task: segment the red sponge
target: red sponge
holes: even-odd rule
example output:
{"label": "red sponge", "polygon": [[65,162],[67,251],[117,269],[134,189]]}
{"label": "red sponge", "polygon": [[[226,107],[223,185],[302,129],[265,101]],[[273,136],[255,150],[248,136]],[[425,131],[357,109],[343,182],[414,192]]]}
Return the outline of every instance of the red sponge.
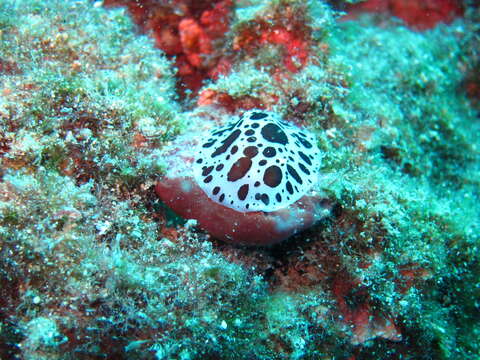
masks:
{"label": "red sponge", "polygon": [[211,200],[192,178],[187,177],[171,178],[164,177],[156,184],[156,192],[161,199],[180,216],[187,219],[196,219],[200,227],[216,238],[232,243],[251,246],[260,246],[273,244],[281,241],[311,226],[329,213],[330,207],[329,202],[317,196],[306,195],[287,208],[272,212],[242,212],[231,209]]}

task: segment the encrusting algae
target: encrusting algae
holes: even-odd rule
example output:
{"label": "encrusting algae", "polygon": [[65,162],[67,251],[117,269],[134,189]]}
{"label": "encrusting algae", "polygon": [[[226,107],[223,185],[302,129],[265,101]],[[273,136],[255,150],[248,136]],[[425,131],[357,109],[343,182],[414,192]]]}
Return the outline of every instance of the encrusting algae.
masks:
{"label": "encrusting algae", "polygon": [[145,0],[71,1],[8,0],[0,2],[0,359],[351,359],[470,359],[480,357],[478,312],[480,307],[479,96],[479,5],[472,1],[369,0],[365,1],[229,0],[201,1],[149,1]]}

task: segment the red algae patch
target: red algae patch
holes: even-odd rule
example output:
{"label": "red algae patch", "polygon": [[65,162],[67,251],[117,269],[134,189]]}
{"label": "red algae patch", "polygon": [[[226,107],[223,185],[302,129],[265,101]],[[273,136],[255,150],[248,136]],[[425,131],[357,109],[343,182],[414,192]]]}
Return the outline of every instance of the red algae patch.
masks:
{"label": "red algae patch", "polygon": [[144,0],[133,1],[125,0],[106,0],[105,6],[126,6],[137,24],[141,29],[152,32],[157,47],[163,50],[168,57],[173,59],[178,70],[179,81],[178,85],[179,91],[183,96],[187,89],[195,93],[202,85],[202,81],[211,77],[210,71],[218,73],[217,62],[222,67],[220,59],[223,54],[223,46],[226,40],[225,35],[229,30],[231,11],[233,4],[232,0],[210,1],[187,1],[155,2]]}

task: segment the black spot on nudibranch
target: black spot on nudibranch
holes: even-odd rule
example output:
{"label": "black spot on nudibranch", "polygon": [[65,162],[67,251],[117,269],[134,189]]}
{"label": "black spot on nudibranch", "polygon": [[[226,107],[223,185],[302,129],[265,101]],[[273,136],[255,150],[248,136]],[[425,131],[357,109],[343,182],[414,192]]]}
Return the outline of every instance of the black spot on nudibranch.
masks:
{"label": "black spot on nudibranch", "polygon": [[288,165],[287,165],[287,169],[290,175],[300,184],[304,183],[303,182],[302,180],[295,169],[292,166]]}
{"label": "black spot on nudibranch", "polygon": [[286,187],[287,191],[291,194],[293,194],[293,188],[290,182],[288,180],[286,183]]}
{"label": "black spot on nudibranch", "polygon": [[258,148],[254,146],[249,146],[244,149],[243,154],[248,157],[251,158],[255,157],[258,153]]}
{"label": "black spot on nudibranch", "polygon": [[272,188],[277,186],[281,183],[282,179],[282,171],[278,166],[272,165],[266,169],[264,175],[263,180],[266,185]]}
{"label": "black spot on nudibranch", "polygon": [[299,138],[300,142],[307,148],[312,148],[312,144],[306,140],[302,138]]}
{"label": "black spot on nudibranch", "polygon": [[208,142],[202,145],[204,146],[201,147],[205,148],[208,148],[215,144],[216,140],[214,140],[209,142]]}
{"label": "black spot on nudibranch", "polygon": [[250,117],[251,120],[257,120],[265,118],[268,116],[267,114],[258,112],[254,112]]}
{"label": "black spot on nudibranch", "polygon": [[264,193],[264,194],[261,195],[261,201],[266,205],[270,204],[269,203],[269,197],[268,195]]}
{"label": "black spot on nudibranch", "polygon": [[263,155],[268,158],[273,157],[276,155],[276,151],[275,148],[271,147],[266,147],[263,151]]}
{"label": "black spot on nudibranch", "polygon": [[249,185],[247,184],[243,184],[239,189],[237,194],[239,199],[243,201],[247,197],[249,189]]}
{"label": "black spot on nudibranch", "polygon": [[298,164],[298,165],[303,172],[308,175],[310,175],[310,171],[301,163]]}
{"label": "black spot on nudibranch", "polygon": [[300,150],[298,153],[304,162],[305,161],[308,165],[312,165],[312,164],[311,160],[302,152]]}
{"label": "black spot on nudibranch", "polygon": [[210,156],[213,157],[217,156],[225,152],[232,143],[238,138],[241,133],[241,131],[237,129],[237,130],[234,131],[223,141],[223,145],[222,145],[216,149],[214,153]]}
{"label": "black spot on nudibranch", "polygon": [[268,141],[275,143],[279,143],[283,145],[285,145],[288,143],[288,139],[284,131],[277,125],[273,123],[269,123],[262,128],[261,133],[264,138]]}
{"label": "black spot on nudibranch", "polygon": [[214,167],[213,165],[208,167],[205,166],[203,167],[202,176],[206,176],[210,174],[212,171]]}
{"label": "black spot on nudibranch", "polygon": [[252,163],[252,161],[247,157],[242,157],[235,162],[230,169],[227,176],[228,181],[232,182],[237,180],[240,179],[245,176],[248,171],[250,170]]}
{"label": "black spot on nudibranch", "polygon": [[305,148],[309,149],[313,147],[313,145],[303,137],[299,136],[300,133],[300,135],[304,136],[300,131],[297,135],[297,133],[291,134],[297,139],[298,139]]}
{"label": "black spot on nudibranch", "polygon": [[220,189],[219,185],[218,187],[217,185],[215,188],[214,186],[213,192],[212,190],[213,195],[217,195],[219,193]]}

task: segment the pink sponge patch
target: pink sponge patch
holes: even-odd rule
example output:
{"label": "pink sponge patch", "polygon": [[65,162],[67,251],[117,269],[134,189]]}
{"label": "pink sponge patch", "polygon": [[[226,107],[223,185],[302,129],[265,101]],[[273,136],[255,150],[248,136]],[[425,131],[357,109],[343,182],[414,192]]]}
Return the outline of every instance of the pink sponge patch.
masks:
{"label": "pink sponge patch", "polygon": [[229,242],[242,245],[257,246],[270,245],[281,241],[311,226],[326,215],[329,211],[329,203],[318,196],[305,196],[287,208],[272,212],[240,212],[219,204],[209,198],[206,194],[195,182],[192,178],[184,177],[182,178],[163,178],[157,183],[156,190],[159,197],[180,216],[189,219],[196,219],[200,227],[208,232],[214,237]]}

